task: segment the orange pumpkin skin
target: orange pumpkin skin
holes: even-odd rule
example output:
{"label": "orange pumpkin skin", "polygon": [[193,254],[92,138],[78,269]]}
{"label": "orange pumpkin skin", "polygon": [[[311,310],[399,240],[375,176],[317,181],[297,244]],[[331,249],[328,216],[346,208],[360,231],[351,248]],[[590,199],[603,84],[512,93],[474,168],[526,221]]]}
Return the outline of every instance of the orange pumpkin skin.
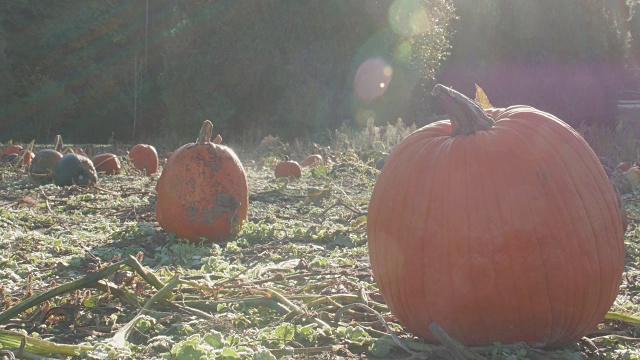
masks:
{"label": "orange pumpkin skin", "polygon": [[23,150],[22,146],[18,145],[8,145],[8,146],[4,148],[2,152],[2,156],[6,156],[10,154],[18,154]]}
{"label": "orange pumpkin skin", "polygon": [[312,167],[320,165],[323,163],[323,159],[321,155],[315,154],[314,155],[310,155],[306,157],[303,161],[300,162],[300,165],[304,167]]}
{"label": "orange pumpkin skin", "polygon": [[24,150],[22,150],[18,153],[19,157],[22,157],[24,165],[29,166],[31,162],[35,155],[32,151]]}
{"label": "orange pumpkin skin", "polygon": [[371,266],[381,292],[392,313],[411,332],[432,342],[438,342],[427,327],[435,321],[449,334],[468,346],[523,342],[555,348],[574,342],[596,327],[610,308],[617,295],[624,264],[622,219],[614,189],[594,152],[574,130],[553,115],[525,106],[486,110],[496,120],[489,128],[452,137],[452,130],[459,131],[460,114],[468,114],[454,107],[449,112],[452,120],[433,123],[418,130],[403,140],[392,152],[375,185],[369,206],[367,226]]}
{"label": "orange pumpkin skin", "polygon": [[235,153],[228,147],[212,143],[210,139],[212,126],[210,121],[205,121],[200,137],[196,143],[187,144],[174,151],[165,166],[157,183],[156,217],[159,224],[167,232],[175,232],[177,237],[187,239],[193,242],[198,242],[203,238],[216,242],[224,241],[239,231],[242,223],[247,218],[248,204],[248,187],[244,168]]}
{"label": "orange pumpkin skin", "polygon": [[299,179],[301,176],[301,167],[297,162],[293,161],[281,161],[276,165],[274,173],[276,179],[278,178],[285,177]]}
{"label": "orange pumpkin skin", "polygon": [[118,158],[115,154],[105,153],[96,155],[92,159],[92,163],[94,164],[95,168],[98,173],[103,173],[107,175],[112,175],[121,173],[121,164]]}
{"label": "orange pumpkin skin", "polygon": [[153,146],[145,144],[137,144],[129,151],[128,155],[132,162],[135,168],[146,173],[146,175],[151,175],[157,172],[159,162],[158,155],[156,150]]}

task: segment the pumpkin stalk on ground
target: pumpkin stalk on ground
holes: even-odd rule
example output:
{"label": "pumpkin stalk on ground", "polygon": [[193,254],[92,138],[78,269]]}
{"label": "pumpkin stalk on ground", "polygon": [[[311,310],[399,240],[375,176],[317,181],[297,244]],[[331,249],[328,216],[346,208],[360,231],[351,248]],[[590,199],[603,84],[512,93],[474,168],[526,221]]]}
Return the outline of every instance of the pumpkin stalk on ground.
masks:
{"label": "pumpkin stalk on ground", "polygon": [[468,346],[523,342],[549,348],[557,348],[576,341],[595,328],[610,308],[617,295],[624,264],[623,219],[614,188],[594,152],[577,132],[552,115],[527,106],[483,110],[468,97],[438,84],[433,93],[451,117],[450,121],[435,122],[412,133],[395,148],[386,162],[375,185],[369,206],[367,228],[371,266],[381,292],[391,311],[409,331],[432,342],[438,341],[428,328],[435,321],[449,334]]}
{"label": "pumpkin stalk on ground", "polygon": [[175,232],[177,237],[188,239],[193,242],[198,242],[203,238],[217,242],[225,240],[237,232],[246,218],[248,209],[248,187],[245,172],[236,154],[228,147],[211,142],[213,124],[206,119],[195,143],[186,144],[174,151],[165,166],[157,183],[156,217],[159,224],[167,232]]}

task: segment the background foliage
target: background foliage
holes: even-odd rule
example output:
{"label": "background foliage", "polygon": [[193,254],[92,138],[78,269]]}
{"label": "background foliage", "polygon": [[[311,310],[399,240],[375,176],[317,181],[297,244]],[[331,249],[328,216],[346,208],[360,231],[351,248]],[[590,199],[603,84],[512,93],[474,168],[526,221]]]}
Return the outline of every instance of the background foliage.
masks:
{"label": "background foliage", "polygon": [[[379,125],[398,122],[425,124],[439,109],[430,104],[429,94],[435,79],[473,96],[473,83],[479,83],[498,107],[522,102],[552,112],[575,126],[585,123],[615,124],[615,101],[621,89],[636,89],[639,52],[635,43],[640,29],[635,12],[636,1],[567,0],[563,1],[491,0],[265,0],[257,2],[250,0],[111,0],[15,0],[0,3],[0,140],[49,142],[59,132],[68,142],[149,141],[174,140],[177,145],[193,137],[203,119],[210,119],[227,141],[253,143],[270,134],[289,140],[295,137],[321,141],[326,133],[345,125],[362,128],[371,117]],[[363,73],[362,79],[380,79],[386,87],[371,96],[362,93],[358,86],[374,87],[379,84],[358,83],[358,71],[373,63],[373,69]]]}
{"label": "background foliage", "polygon": [[[428,9],[430,21],[421,32],[399,34],[391,29],[388,19],[391,0],[367,1],[318,0],[308,1],[278,0],[251,1],[200,0],[108,1],[93,0],[37,1],[22,0],[2,3],[0,7],[0,46],[1,78],[4,84],[0,107],[0,138],[36,139],[44,143],[60,132],[67,141],[104,142],[112,138],[128,141],[155,138],[171,135],[193,137],[204,118],[210,119],[226,139],[258,141],[271,132],[285,138],[308,136],[340,126],[343,121],[355,118],[356,107],[365,105],[384,111],[379,117],[395,119],[416,111],[410,104],[420,71],[432,75],[447,49],[447,25],[454,12],[446,0],[398,0],[404,7]],[[385,98],[372,100],[363,105],[354,102],[352,79],[357,68],[365,59],[380,57],[393,68],[394,81]],[[405,54],[394,54],[402,43]],[[413,45],[422,52],[414,57]],[[400,8],[398,17],[405,16],[406,10]]]}
{"label": "background foliage", "polygon": [[491,98],[494,106],[505,106],[516,104],[531,105],[552,113],[573,125],[601,123],[615,124],[616,102],[619,90],[633,86],[625,81],[625,30],[622,15],[627,6],[624,2],[592,0],[545,1],[507,0],[476,1],[466,0],[455,0],[460,17],[456,25],[458,32],[452,41],[452,55],[439,77],[441,82],[447,83],[467,93],[473,93],[475,83],[480,84]]}

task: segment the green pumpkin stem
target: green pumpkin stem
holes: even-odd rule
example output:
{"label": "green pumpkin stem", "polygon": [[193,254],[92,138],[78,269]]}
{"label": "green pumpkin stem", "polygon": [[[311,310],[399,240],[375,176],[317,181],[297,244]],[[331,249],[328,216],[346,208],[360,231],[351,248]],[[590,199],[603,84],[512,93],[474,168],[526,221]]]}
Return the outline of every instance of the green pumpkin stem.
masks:
{"label": "green pumpkin stem", "polygon": [[203,144],[211,142],[211,140],[213,129],[213,125],[210,120],[205,120],[201,128],[199,136],[197,140],[196,139],[196,144]]}
{"label": "green pumpkin stem", "polygon": [[482,108],[474,101],[459,92],[439,84],[437,84],[431,94],[436,97],[447,113],[450,117],[452,127],[451,136],[464,135],[470,135],[481,130],[487,130],[493,126],[494,120],[484,112]]}

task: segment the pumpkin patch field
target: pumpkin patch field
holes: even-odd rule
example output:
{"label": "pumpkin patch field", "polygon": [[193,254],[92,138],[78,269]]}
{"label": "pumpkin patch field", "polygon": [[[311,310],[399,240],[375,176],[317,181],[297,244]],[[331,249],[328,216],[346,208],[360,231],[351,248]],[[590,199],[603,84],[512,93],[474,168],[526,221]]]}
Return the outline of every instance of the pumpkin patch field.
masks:
{"label": "pumpkin patch field", "polygon": [[[211,152],[203,144],[241,162],[248,188],[247,214],[224,239],[181,238],[175,234],[190,228],[189,217],[175,222],[179,197],[156,208],[158,197],[184,193],[188,181],[205,182],[203,178],[158,181],[168,161],[161,155],[157,171],[138,170],[133,162],[110,144],[84,147],[90,159],[104,152],[106,160],[117,160],[118,170],[106,174],[94,159],[97,181],[82,185],[60,186],[28,176],[30,170],[18,163],[3,163],[0,172],[0,355],[21,358],[136,359],[634,359],[640,358],[640,207],[640,194],[633,183],[623,197],[628,223],[624,236],[624,265],[621,280],[614,270],[609,277],[615,280],[611,299],[601,296],[608,280],[589,265],[596,260],[603,264],[617,242],[592,254],[579,243],[561,249],[562,254],[550,260],[539,260],[533,248],[513,245],[508,250],[530,269],[556,263],[544,271],[564,286],[543,294],[533,275],[518,272],[518,264],[502,264],[511,279],[500,283],[457,281],[477,263],[488,259],[474,257],[468,248],[451,248],[446,261],[425,253],[438,267],[430,270],[441,294],[419,292],[426,276],[421,271],[396,273],[402,267],[392,264],[423,250],[423,244],[410,242],[411,231],[407,230],[402,243],[406,252],[380,245],[387,232],[379,225],[376,230],[376,262],[373,270],[367,235],[370,206],[376,206],[375,220],[391,229],[412,213],[397,210],[419,208],[419,200],[404,193],[427,191],[401,176],[412,172],[396,163],[393,151],[401,140],[417,129],[399,122],[382,130],[370,124],[363,132],[331,133],[329,146],[296,142],[290,145],[270,136],[257,146],[223,146],[211,141],[211,133],[180,151],[158,147],[158,154],[174,151],[171,176],[182,179],[189,163]],[[576,323],[589,328],[545,345],[532,342],[502,343],[491,337],[506,333],[510,339],[512,323],[540,325],[542,304],[556,297],[572,305],[566,314],[547,313],[548,322],[572,329]],[[375,165],[382,157],[393,174],[385,174],[385,182],[394,177],[403,184],[403,196],[371,197],[381,172]],[[300,167],[301,177],[275,177],[276,166],[286,159],[299,162],[315,154],[314,166]],[[589,223],[553,230],[569,236],[596,233],[597,217]],[[475,206],[469,195],[432,195],[433,201],[453,202],[457,208]],[[413,320],[424,317],[421,303],[438,305],[437,321],[424,325]],[[498,306],[478,306],[483,301],[490,304],[512,304],[517,311],[514,321]],[[482,166],[475,166],[479,184],[491,190]],[[576,219],[588,209],[565,207],[569,218]],[[533,223],[537,220],[518,214],[505,222]],[[470,214],[446,226],[466,229]],[[463,344],[453,331],[470,339],[483,339],[484,343]],[[575,188],[555,189],[555,197],[568,197]],[[466,311],[445,312],[459,303],[470,303]],[[621,225],[615,205],[609,215],[611,223]],[[159,210],[164,218],[171,230],[166,232],[157,220]],[[617,236],[623,231],[604,222],[604,228]],[[431,265],[414,259],[412,269]],[[527,164],[517,164],[516,170],[528,174]],[[375,274],[382,279],[387,295],[379,288]],[[488,231],[501,224],[492,218]],[[388,304],[404,309],[392,313]],[[494,328],[476,329],[484,322]],[[588,304],[597,304],[597,310],[588,310]],[[184,212],[196,211],[185,204]],[[483,246],[495,246],[484,239]],[[40,144],[38,150],[53,146]]]}

